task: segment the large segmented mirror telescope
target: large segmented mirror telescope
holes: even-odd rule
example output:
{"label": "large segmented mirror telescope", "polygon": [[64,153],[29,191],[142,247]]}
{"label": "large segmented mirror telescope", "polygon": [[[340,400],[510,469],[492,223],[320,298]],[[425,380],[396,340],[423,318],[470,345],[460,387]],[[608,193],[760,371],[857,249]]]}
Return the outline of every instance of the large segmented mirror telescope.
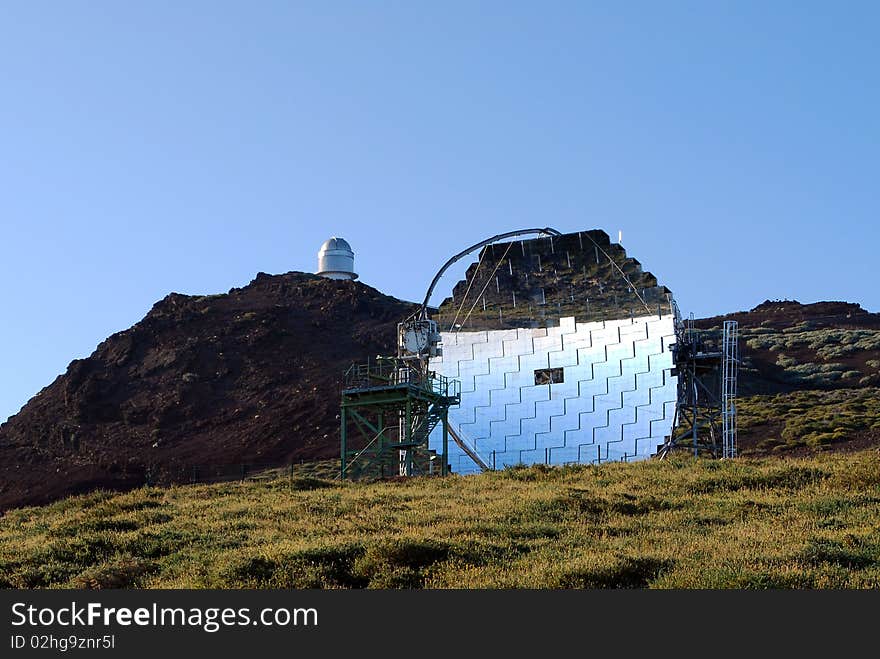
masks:
{"label": "large segmented mirror telescope", "polygon": [[[429,371],[461,381],[461,403],[449,409],[449,427],[456,441],[448,446],[452,472],[465,473],[520,464],[559,464],[641,460],[655,454],[673,429],[677,396],[677,378],[672,374],[675,325],[672,294],[601,229],[488,244],[478,252],[465,274],[431,316],[440,331],[441,349],[427,361]],[[441,450],[440,428],[431,433],[429,448]]]}

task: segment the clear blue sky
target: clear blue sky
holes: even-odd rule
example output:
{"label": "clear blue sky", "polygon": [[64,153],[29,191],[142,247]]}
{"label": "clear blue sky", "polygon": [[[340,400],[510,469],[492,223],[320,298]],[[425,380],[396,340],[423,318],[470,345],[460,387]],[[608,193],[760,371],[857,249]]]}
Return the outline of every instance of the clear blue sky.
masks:
{"label": "clear blue sky", "polygon": [[363,281],[399,298],[419,299],[437,267],[453,252],[494,233],[524,226],[552,226],[564,231],[603,227],[673,290],[683,310],[708,315],[751,307],[767,298],[846,299],[880,311],[877,277],[880,135],[880,4],[873,2],[226,2],[166,1],[126,2],[0,1],[0,301],[0,420],[6,417],[111,333],[131,326],[169,291],[208,295],[246,284],[258,272],[313,271],[320,242],[333,233],[352,242]]}

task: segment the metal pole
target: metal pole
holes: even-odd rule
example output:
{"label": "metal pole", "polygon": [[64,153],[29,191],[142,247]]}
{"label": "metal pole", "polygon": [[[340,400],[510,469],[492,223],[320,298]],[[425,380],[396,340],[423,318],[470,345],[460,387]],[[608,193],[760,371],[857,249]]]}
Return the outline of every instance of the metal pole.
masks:
{"label": "metal pole", "polygon": [[697,421],[698,417],[697,400],[698,395],[696,381],[695,367],[693,367],[691,373],[693,380],[693,408],[692,429],[693,443],[694,457],[698,457],[698,438]]}
{"label": "metal pole", "polygon": [[[412,430],[411,426],[412,420],[412,404],[408,395],[406,404],[405,417],[404,440],[407,444],[411,443],[412,437]],[[411,461],[411,449],[408,447],[401,451],[401,464],[400,475],[405,476],[411,476],[411,471],[410,465]]]}
{"label": "metal pole", "polygon": [[340,479],[344,479],[347,465],[346,466],[347,422],[347,408],[343,405],[341,409],[341,449],[340,472]]}
{"label": "metal pole", "polygon": [[442,453],[441,476],[448,476],[448,409],[444,407],[442,415]]}
{"label": "metal pole", "polygon": [[378,440],[378,452],[381,454],[383,448],[384,432],[384,416],[381,410],[377,414],[377,425],[379,433]]}

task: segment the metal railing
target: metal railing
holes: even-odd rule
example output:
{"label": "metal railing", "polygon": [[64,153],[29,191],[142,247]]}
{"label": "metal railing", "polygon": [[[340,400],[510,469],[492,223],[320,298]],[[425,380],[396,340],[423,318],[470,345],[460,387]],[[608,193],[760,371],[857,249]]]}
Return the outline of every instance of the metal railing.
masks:
{"label": "metal railing", "polygon": [[424,372],[417,361],[389,359],[363,364],[354,364],[344,373],[344,390],[370,389],[375,387],[408,385],[431,392],[436,395],[449,398],[458,398],[460,394],[460,385],[459,381],[436,373],[432,371]]}

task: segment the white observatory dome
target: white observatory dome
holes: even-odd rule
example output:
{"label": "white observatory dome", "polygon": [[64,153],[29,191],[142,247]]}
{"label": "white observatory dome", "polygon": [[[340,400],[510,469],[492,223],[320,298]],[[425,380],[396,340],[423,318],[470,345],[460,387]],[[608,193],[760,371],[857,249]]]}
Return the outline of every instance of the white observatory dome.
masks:
{"label": "white observatory dome", "polygon": [[331,237],[321,247],[318,253],[318,268],[317,275],[333,279],[343,279],[354,280],[359,276],[354,272],[354,253],[347,241],[338,237]]}

